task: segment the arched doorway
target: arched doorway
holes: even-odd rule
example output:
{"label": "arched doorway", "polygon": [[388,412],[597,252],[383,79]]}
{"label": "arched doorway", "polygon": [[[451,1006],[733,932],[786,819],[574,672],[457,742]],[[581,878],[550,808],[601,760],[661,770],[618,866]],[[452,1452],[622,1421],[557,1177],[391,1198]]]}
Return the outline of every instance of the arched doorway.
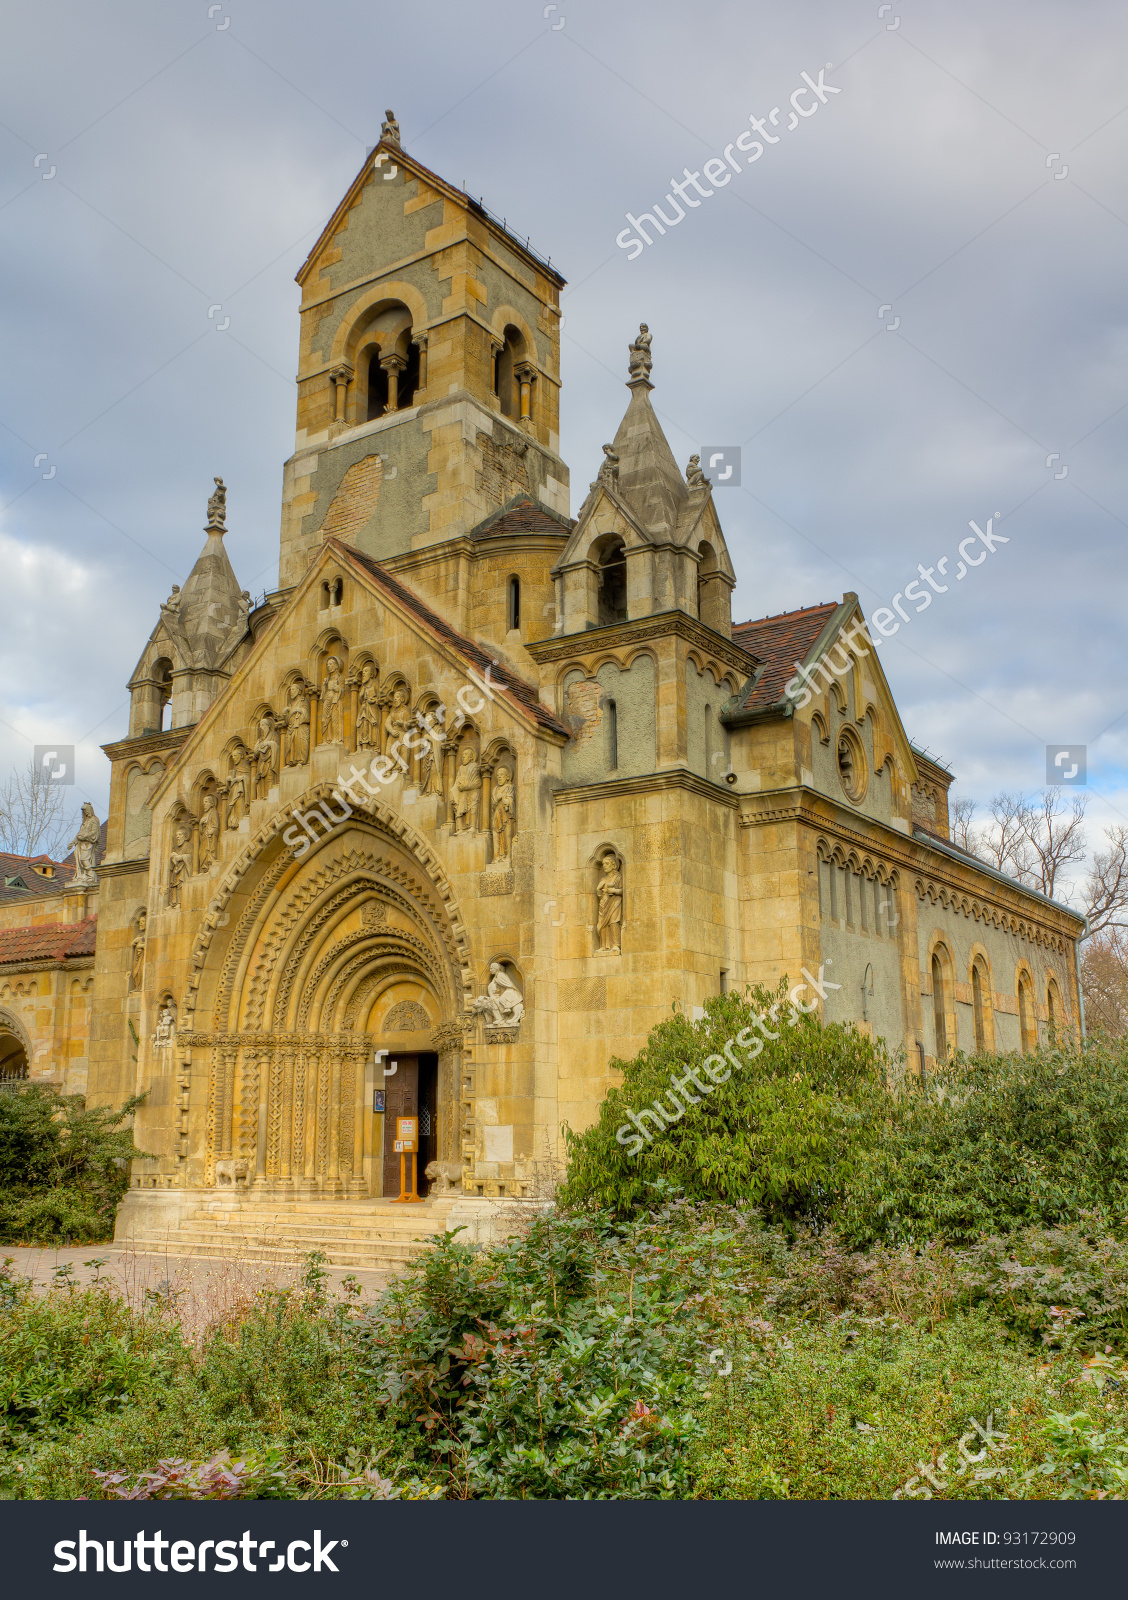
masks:
{"label": "arched doorway", "polygon": [[26,1081],[29,1074],[29,1060],[26,1042],[16,1022],[0,1012],[0,1090],[9,1090]]}
{"label": "arched doorway", "polygon": [[[415,1062],[414,1093],[430,1091],[431,1146],[435,1156],[457,1161],[461,1030],[458,1020],[467,1006],[460,974],[468,964],[449,886],[435,881],[440,869],[423,844],[389,816],[350,813],[316,844],[295,854],[293,827],[274,837],[248,867],[239,890],[244,910],[208,951],[196,1015],[210,1011],[211,1030],[192,1039],[208,1048],[208,1097],[200,1179],[207,1184],[271,1191],[295,1197],[366,1198],[384,1193],[385,1113],[377,1109],[376,1095],[389,1081],[375,1052],[404,1046]],[[293,810],[312,813],[310,799]]]}

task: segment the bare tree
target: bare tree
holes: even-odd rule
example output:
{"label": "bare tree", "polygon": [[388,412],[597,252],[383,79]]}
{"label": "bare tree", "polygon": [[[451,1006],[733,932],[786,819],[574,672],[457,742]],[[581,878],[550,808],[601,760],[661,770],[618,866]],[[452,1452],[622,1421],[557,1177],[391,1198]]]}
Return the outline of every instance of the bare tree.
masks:
{"label": "bare tree", "polygon": [[1025,803],[1021,795],[1001,791],[992,799],[990,807],[991,822],[977,834],[979,856],[999,871],[1006,873],[1025,885],[1033,883],[1033,864],[1029,845],[1025,836],[1023,815]]}
{"label": "bare tree", "polygon": [[1107,850],[1094,852],[1084,887],[1084,903],[1091,935],[1098,935],[1107,930],[1128,929],[1128,829],[1120,825],[1106,829]]}
{"label": "bare tree", "polygon": [[30,762],[25,772],[14,771],[0,787],[0,849],[17,855],[30,856],[45,854],[57,860],[66,852],[77,825],[77,809],[67,805],[67,787],[51,782],[48,771]]}
{"label": "bare tree", "polygon": [[1084,1000],[1087,1030],[1113,1039],[1123,1037],[1128,1028],[1128,933],[1116,926],[1107,926],[1084,944],[1081,965],[1081,983]]}
{"label": "bare tree", "polygon": [[1047,787],[1035,802],[1021,804],[1018,814],[1021,844],[1025,847],[1024,860],[1029,881],[1049,898],[1053,898],[1059,875],[1065,869],[1085,860],[1087,843],[1084,825],[1087,803],[1081,796],[1074,796],[1068,808],[1057,788]]}
{"label": "bare tree", "polygon": [[949,796],[949,826],[952,839],[960,848],[975,856],[980,855],[978,834],[972,825],[977,804],[967,796]]}

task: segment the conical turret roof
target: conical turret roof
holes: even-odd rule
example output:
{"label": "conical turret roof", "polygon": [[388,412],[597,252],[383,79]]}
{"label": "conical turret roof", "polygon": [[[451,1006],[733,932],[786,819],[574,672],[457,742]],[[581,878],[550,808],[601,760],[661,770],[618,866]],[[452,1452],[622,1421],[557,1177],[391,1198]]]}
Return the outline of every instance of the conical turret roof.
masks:
{"label": "conical turret roof", "polygon": [[672,536],[677,529],[682,509],[688,497],[687,485],[649,399],[653,386],[649,381],[649,342],[640,358],[638,344],[631,347],[630,401],[612,445],[618,458],[617,489],[642,528],[651,534]]}

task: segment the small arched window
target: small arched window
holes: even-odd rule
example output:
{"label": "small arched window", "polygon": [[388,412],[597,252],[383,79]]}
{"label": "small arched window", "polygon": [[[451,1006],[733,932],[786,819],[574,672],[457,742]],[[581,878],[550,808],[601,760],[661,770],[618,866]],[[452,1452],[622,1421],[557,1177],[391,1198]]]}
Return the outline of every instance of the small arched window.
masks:
{"label": "small arched window", "polygon": [[947,1058],[949,1049],[946,1009],[946,987],[944,965],[939,953],[933,953],[931,966],[933,997],[933,1011],[935,1042],[935,1055],[938,1064]]}
{"label": "small arched window", "polygon": [[495,356],[494,369],[494,393],[498,397],[502,414],[508,417],[518,417],[520,409],[516,368],[525,357],[525,340],[519,329],[512,325],[507,325],[504,331],[504,344]]}
{"label": "small arched window", "polygon": [[1058,1036],[1061,1023],[1062,1009],[1056,983],[1051,978],[1047,984],[1047,1007],[1049,1036],[1051,1044],[1058,1042]]}
{"label": "small arched window", "polygon": [[973,964],[971,973],[975,1046],[977,1054],[986,1053],[990,1047],[988,1016],[989,998],[989,980],[982,961],[977,959]]}
{"label": "small arched window", "polygon": [[369,362],[367,391],[368,395],[367,420],[373,420],[384,415],[387,410],[387,405],[389,388],[387,371],[380,364],[380,352],[378,348],[373,351]]}
{"label": "small arched window", "polygon": [[520,629],[521,621],[521,604],[520,581],[518,577],[512,576],[508,582],[507,619],[507,629],[511,631]]}
{"label": "small arched window", "polygon": [[614,699],[608,699],[606,706],[606,715],[608,750],[607,762],[609,770],[616,770],[618,766],[618,731],[617,704]]}
{"label": "small arched window", "polygon": [[1030,1053],[1037,1048],[1038,1041],[1033,989],[1029,976],[1024,972],[1019,975],[1018,993],[1020,1032],[1020,1047],[1023,1054]]}
{"label": "small arched window", "polygon": [[627,597],[625,548],[621,540],[614,540],[608,544],[600,558],[597,625],[608,626],[627,620]]}

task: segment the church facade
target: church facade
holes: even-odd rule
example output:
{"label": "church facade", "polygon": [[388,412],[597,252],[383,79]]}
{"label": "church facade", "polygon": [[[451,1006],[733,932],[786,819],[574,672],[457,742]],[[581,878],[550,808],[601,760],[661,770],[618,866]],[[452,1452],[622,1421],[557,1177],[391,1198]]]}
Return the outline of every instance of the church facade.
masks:
{"label": "church facade", "polygon": [[[560,276],[472,200],[409,157],[392,116],[302,269],[296,446],[284,469],[279,588],[254,605],[231,567],[225,485],[216,479],[200,559],[165,604],[131,678],[129,732],[105,749],[112,766],[110,814],[95,883],[0,898],[0,1038],[22,1039],[29,1068],[109,1104],[144,1091],[135,1137],[143,1151],[118,1228],[139,1238],[170,1237],[207,1195],[269,1208],[361,1205],[399,1194],[395,1117],[418,1116],[422,1188],[481,1205],[544,1198],[561,1166],[564,1126],[588,1125],[625,1058],[675,1003],[690,1012],[722,989],[788,978],[823,1015],[885,1038],[918,1071],[958,1048],[1029,1049],[1052,1031],[1079,1029],[1078,917],[963,854],[948,837],[948,771],[909,744],[855,596],[734,626],[734,573],[710,485],[696,459],[679,469],[650,402],[655,361],[645,325],[628,349],[625,411],[575,519],[558,439]],[[64,1053],[43,1047],[20,987],[89,980]],[[31,925],[83,930],[94,965],[78,979],[24,938]]]}

